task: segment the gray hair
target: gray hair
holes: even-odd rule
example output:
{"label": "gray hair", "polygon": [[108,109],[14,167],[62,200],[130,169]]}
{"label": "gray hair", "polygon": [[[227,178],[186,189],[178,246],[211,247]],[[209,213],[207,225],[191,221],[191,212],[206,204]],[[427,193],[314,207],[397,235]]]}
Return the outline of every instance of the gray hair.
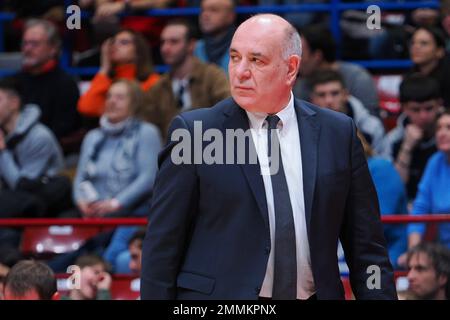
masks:
{"label": "gray hair", "polygon": [[282,49],[282,55],[283,59],[288,59],[289,57],[293,55],[298,55],[300,58],[302,54],[302,48],[301,39],[299,34],[297,30],[290,24],[289,25],[285,31],[285,41],[286,41]]}
{"label": "gray hair", "polygon": [[58,52],[59,52],[61,45],[61,39],[59,35],[58,31],[55,25],[49,21],[42,19],[31,19],[26,22],[24,30],[26,30],[25,31],[29,29],[37,26],[41,26],[43,28],[47,35],[48,43],[53,46],[57,48]]}

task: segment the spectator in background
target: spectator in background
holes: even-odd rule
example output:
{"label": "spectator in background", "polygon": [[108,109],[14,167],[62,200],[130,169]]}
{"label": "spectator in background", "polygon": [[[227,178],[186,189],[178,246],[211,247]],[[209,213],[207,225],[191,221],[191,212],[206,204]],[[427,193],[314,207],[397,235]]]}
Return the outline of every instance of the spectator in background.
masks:
{"label": "spectator in background", "polygon": [[418,73],[436,79],[440,86],[441,97],[443,98],[445,107],[450,106],[450,65],[448,59],[445,59],[445,38],[441,30],[434,27],[427,26],[423,26],[416,29],[412,37],[410,49],[410,56],[414,65],[409,74],[414,73]]}
{"label": "spectator in background", "polygon": [[132,236],[128,241],[127,245],[128,245],[127,249],[123,251],[119,254],[114,262],[114,267],[115,273],[122,274],[133,273],[131,274],[140,275],[141,267],[142,244],[146,232],[145,228],[137,228],[135,232]]}
{"label": "spectator in background", "polygon": [[161,36],[161,54],[165,63],[170,67],[170,71],[162,76],[159,82],[148,91],[147,102],[144,109],[141,110],[140,114],[144,119],[157,125],[161,130],[165,138],[170,123],[173,118],[182,111],[191,109],[211,106],[230,95],[227,77],[223,71],[217,66],[200,62],[193,54],[195,46],[195,40],[193,36],[192,28],[185,20],[171,20],[163,30]]}
{"label": "spectator in background", "polygon": [[152,48],[156,48],[159,43],[159,36],[166,18],[162,17],[156,17],[146,14],[146,10],[164,8],[183,4],[184,0],[78,0],[85,7],[91,7],[93,12],[93,17],[91,21],[95,33],[102,37],[101,33],[108,33],[108,29],[121,27],[133,30],[144,35],[149,42]]}
{"label": "spectator in background", "polygon": [[[431,214],[450,214],[450,111],[447,110],[437,118],[436,141],[438,151],[429,158],[423,175],[420,181],[417,196],[414,202],[412,212],[413,215]],[[409,240],[409,246],[410,248],[420,243],[425,232],[425,224],[411,224],[408,226]],[[450,248],[450,223],[440,223],[438,226],[438,241]]]}
{"label": "spectator in background", "polygon": [[332,35],[329,29],[320,25],[312,25],[300,30],[303,51],[302,56],[302,66],[300,69],[300,75],[294,88],[294,95],[299,98],[306,100],[310,99],[311,88],[309,84],[309,78],[315,71],[326,68],[335,70],[341,74],[344,80],[345,85],[349,93],[361,101],[364,106],[372,114],[379,117],[379,101],[374,81],[368,71],[360,66],[355,64],[336,60],[336,45]]}
{"label": "spectator in background", "polygon": [[137,214],[146,215],[149,208],[149,200],[157,168],[157,155],[161,146],[160,136],[156,126],[138,121],[133,115],[142,103],[142,92],[137,83],[122,79],[114,82],[109,89],[106,99],[104,113],[100,120],[100,128],[90,131],[83,142],[77,172],[74,183],[74,198],[79,211],[78,215],[89,217],[111,215],[117,216]]}
{"label": "spectator in background", "polygon": [[28,260],[24,260],[13,266],[6,277],[4,285],[4,300],[48,300],[57,299],[57,284],[55,276],[50,268],[42,262]]}
{"label": "spectator in background", "polygon": [[321,107],[325,107],[335,111],[344,113],[353,119],[357,127],[364,136],[364,137],[376,152],[380,149],[382,140],[384,136],[384,127],[380,119],[373,115],[371,115],[358,99],[350,95],[346,87],[342,76],[337,72],[331,69],[323,69],[316,72],[310,77],[311,95],[311,102]]}
{"label": "spectator in background", "polygon": [[87,92],[83,94],[78,102],[78,111],[85,116],[95,117],[99,117],[104,113],[106,95],[111,85],[115,79],[127,79],[139,81],[142,89],[147,90],[153,86],[159,78],[159,75],[153,72],[153,66],[149,48],[147,43],[143,37],[135,31],[129,30],[121,30],[113,37],[105,41],[102,46],[100,70],[93,79]]}
{"label": "spectator in background", "polygon": [[[77,206],[76,210],[66,212],[62,216],[69,217],[109,217],[132,216],[145,216],[149,213],[153,184],[157,169],[157,156],[161,146],[161,139],[158,129],[153,125],[137,120],[134,116],[135,110],[139,108],[142,103],[143,94],[137,82],[121,79],[114,82],[109,89],[106,100],[104,113],[100,120],[100,127],[89,132],[83,142],[77,172],[74,183],[74,200]],[[93,252],[104,256],[113,264],[118,254],[127,248],[128,241],[138,227],[120,227],[112,232],[107,231],[96,236],[88,241],[78,250],[54,259],[48,264],[57,272],[63,270],[82,254]]]}
{"label": "spectator in background", "polygon": [[34,217],[58,213],[51,211],[65,209],[67,197],[70,193],[70,182],[63,178],[57,180],[63,183],[57,182],[59,190],[54,191],[46,198],[43,193],[44,189],[50,192],[55,183],[55,178],[63,167],[63,158],[61,150],[52,132],[44,125],[39,123],[40,109],[35,105],[23,103],[20,94],[20,89],[16,79],[9,78],[0,80],[0,180],[4,186],[0,190],[0,217]]}
{"label": "spectator in background", "polygon": [[130,257],[129,268],[133,274],[138,274],[140,275],[142,264],[142,248],[146,230],[144,229],[139,229],[133,236],[130,240],[128,244],[129,253]]}
{"label": "spectator in background", "polygon": [[0,300],[4,300],[4,286],[7,275],[11,268],[23,258],[20,252],[17,248],[4,243],[5,242],[1,242],[0,249]]}
{"label": "spectator in background", "polygon": [[0,4],[2,12],[11,12],[15,14],[14,19],[10,21],[6,20],[2,21],[3,27],[3,32],[5,51],[20,51],[20,41],[22,36],[24,25],[27,19],[34,18],[38,18],[47,20],[59,25],[65,25],[65,0],[29,0],[25,1],[9,0],[1,0]]}
{"label": "spectator in background", "polygon": [[397,122],[397,126],[386,135],[383,144],[381,154],[386,157],[394,161],[395,166],[407,187],[408,200],[416,198],[417,186],[421,178],[427,162],[431,155],[436,152],[435,133],[436,118],[441,107],[441,96],[439,88],[439,83],[433,78],[417,74],[406,76],[400,85],[400,100],[403,111],[399,117]]}
{"label": "spectator in background", "polygon": [[408,252],[407,262],[408,268],[408,275],[410,299],[415,300],[450,300],[450,250],[442,245],[431,243],[423,243],[411,248]]}
{"label": "spectator in background", "polygon": [[234,0],[203,0],[201,3],[201,10],[199,18],[199,25],[204,37],[197,41],[194,53],[195,56],[203,62],[207,62],[214,63],[222,68],[225,73],[228,71],[229,51],[231,40],[235,30],[235,22],[236,18]]}
{"label": "spectator in background", "polygon": [[[391,161],[387,160],[375,155],[372,149],[359,130],[358,135],[362,143],[367,160],[370,173],[375,186],[379,202],[381,215],[394,215],[407,214],[407,197],[405,187],[402,180]],[[406,226],[403,224],[384,224],[384,235],[386,239],[389,257],[394,269],[399,268],[398,261],[399,256],[403,254],[407,248],[407,239]]]}
{"label": "spectator in background", "polygon": [[58,66],[58,59],[61,43],[57,29],[52,23],[45,20],[34,19],[27,22],[22,39],[23,69],[18,75],[23,87],[23,102],[27,104],[32,103],[39,106],[41,113],[40,121],[53,132],[61,144],[65,153],[77,152],[81,141],[81,136],[77,133],[81,126],[81,119],[76,109],[79,93],[77,84],[69,75]]}
{"label": "spectator in background", "polygon": [[[109,90],[106,99],[104,113],[100,120],[100,127],[89,132],[83,142],[77,172],[74,183],[74,192],[73,196],[77,209],[65,212],[62,216],[67,217],[107,217],[132,216],[146,216],[150,208],[150,200],[154,181],[157,169],[157,155],[161,147],[160,135],[156,126],[137,120],[134,116],[135,111],[141,106],[143,93],[137,82],[124,79],[114,81]],[[104,254],[112,264],[119,253],[126,249],[128,241],[137,228],[133,227],[120,227],[113,231],[106,231],[97,235],[88,241],[76,251],[58,256],[48,263],[55,272],[62,272],[81,255],[93,252],[100,255]]]}
{"label": "spectator in background", "polygon": [[112,282],[111,276],[107,271],[107,266],[104,260],[97,256],[93,255],[83,255],[76,260],[75,265],[79,267],[80,274],[79,275],[79,288],[75,288],[71,289],[68,296],[62,296],[60,300],[110,300],[112,299],[110,290]]}

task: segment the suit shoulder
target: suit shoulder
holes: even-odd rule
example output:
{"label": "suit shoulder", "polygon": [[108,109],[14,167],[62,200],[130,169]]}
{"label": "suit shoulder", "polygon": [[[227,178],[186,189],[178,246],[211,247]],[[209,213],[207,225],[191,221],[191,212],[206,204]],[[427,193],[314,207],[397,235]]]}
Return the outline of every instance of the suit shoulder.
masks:
{"label": "suit shoulder", "polygon": [[323,108],[303,100],[299,100],[301,109],[302,108],[307,112],[317,115],[319,121],[320,121],[324,124],[331,126],[340,125],[347,125],[352,122],[352,118],[348,116],[343,113],[334,111],[327,108]]}
{"label": "suit shoulder", "polygon": [[187,122],[200,121],[207,123],[213,121],[222,117],[224,113],[227,109],[232,107],[233,102],[232,98],[228,98],[219,102],[212,107],[204,108],[200,108],[184,112],[179,115],[182,118]]}

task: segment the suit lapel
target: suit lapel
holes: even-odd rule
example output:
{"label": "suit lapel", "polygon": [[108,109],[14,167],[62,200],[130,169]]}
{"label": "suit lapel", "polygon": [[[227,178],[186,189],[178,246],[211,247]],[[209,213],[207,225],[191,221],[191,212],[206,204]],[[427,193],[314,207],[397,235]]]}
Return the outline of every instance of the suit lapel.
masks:
{"label": "suit lapel", "polygon": [[311,219],[317,170],[317,158],[320,126],[316,118],[316,113],[304,102],[296,99],[294,103],[298,122],[301,150],[303,181],[303,186],[305,205],[305,212],[308,236],[310,233],[310,223]]}
{"label": "suit lapel", "polygon": [[[256,155],[256,151],[253,140],[252,138],[248,147],[252,150],[247,152],[245,164],[239,164],[247,180],[254,197],[258,205],[261,214],[264,220],[267,230],[269,230],[268,211],[263,179],[261,174],[259,160],[257,164],[249,164],[248,155],[251,151]],[[248,118],[244,110],[237,105],[231,98],[231,103],[225,113],[227,117],[224,122],[224,134],[226,129],[242,129],[245,131],[249,129],[249,125]],[[234,149],[235,161],[236,159],[237,149],[236,142],[234,145]]]}

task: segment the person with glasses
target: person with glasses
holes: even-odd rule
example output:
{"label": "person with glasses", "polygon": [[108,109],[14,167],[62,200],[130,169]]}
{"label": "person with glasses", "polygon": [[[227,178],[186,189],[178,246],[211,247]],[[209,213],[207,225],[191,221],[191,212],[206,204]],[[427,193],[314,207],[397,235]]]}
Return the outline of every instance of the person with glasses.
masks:
{"label": "person with glasses", "polygon": [[58,62],[61,46],[61,41],[58,30],[50,21],[38,19],[27,20],[22,38],[21,49],[23,58],[22,63],[22,70],[17,74],[22,90],[22,100],[24,104],[36,104],[41,111],[40,122],[48,127],[57,138],[62,147],[65,155],[78,150],[82,138],[77,139],[81,124],[81,118],[77,110],[76,105],[79,98],[79,92],[77,84],[72,77],[61,68]]}
{"label": "person with glasses", "polygon": [[141,90],[149,90],[159,79],[159,75],[153,71],[153,65],[150,50],[146,41],[140,34],[132,30],[125,29],[120,31],[114,36],[103,43],[101,51],[101,63],[99,71],[92,80],[89,88],[80,98],[78,105],[78,109],[81,114],[90,117],[99,117],[104,113],[106,96],[111,85],[115,79],[127,79],[140,81]]}
{"label": "person with glasses", "polygon": [[397,121],[397,126],[386,135],[382,143],[381,152],[382,155],[394,161],[395,166],[407,187],[408,200],[412,200],[416,197],[417,186],[421,178],[428,160],[432,154],[436,152],[435,133],[436,118],[441,107],[441,96],[439,84],[434,78],[418,74],[413,74],[404,78],[400,86],[400,100],[403,110]]}

